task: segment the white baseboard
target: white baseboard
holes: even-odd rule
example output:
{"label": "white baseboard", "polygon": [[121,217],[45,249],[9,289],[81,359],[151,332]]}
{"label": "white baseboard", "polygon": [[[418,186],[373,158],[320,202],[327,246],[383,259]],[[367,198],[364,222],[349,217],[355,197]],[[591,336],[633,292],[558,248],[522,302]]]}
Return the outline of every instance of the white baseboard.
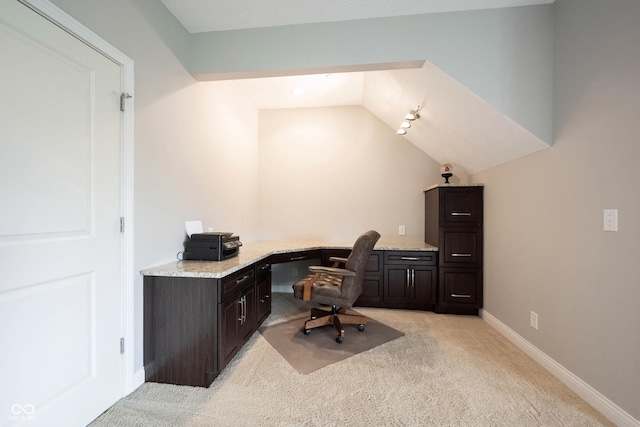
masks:
{"label": "white baseboard", "polygon": [[640,427],[640,422],[574,374],[519,335],[485,310],[481,310],[480,316],[486,322],[546,369],[607,418],[618,426]]}

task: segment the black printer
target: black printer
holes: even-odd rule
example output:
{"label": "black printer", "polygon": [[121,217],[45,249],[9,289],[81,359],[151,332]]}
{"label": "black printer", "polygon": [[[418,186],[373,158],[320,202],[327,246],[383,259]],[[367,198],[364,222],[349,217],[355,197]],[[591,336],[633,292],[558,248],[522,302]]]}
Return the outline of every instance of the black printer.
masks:
{"label": "black printer", "polygon": [[204,233],[194,233],[184,243],[185,250],[183,256],[183,260],[196,260],[219,261],[230,258],[238,254],[241,243],[238,236],[233,236],[232,232],[208,232]]}

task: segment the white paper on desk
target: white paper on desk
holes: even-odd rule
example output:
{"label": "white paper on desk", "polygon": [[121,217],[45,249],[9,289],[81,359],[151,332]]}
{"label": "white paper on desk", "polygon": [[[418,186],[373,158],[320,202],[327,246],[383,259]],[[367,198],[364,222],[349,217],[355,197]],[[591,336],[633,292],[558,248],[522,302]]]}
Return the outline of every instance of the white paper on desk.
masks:
{"label": "white paper on desk", "polygon": [[203,229],[202,224],[200,220],[196,220],[198,221],[185,221],[185,230],[189,238],[192,234],[196,233],[203,233]]}

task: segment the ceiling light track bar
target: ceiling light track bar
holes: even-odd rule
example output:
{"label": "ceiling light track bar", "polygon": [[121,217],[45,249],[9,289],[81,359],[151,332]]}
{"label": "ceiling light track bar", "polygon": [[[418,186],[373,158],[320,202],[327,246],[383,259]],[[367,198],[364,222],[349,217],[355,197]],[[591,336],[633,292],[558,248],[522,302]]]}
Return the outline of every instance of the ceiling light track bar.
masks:
{"label": "ceiling light track bar", "polygon": [[405,115],[404,120],[401,124],[400,127],[397,131],[397,135],[404,135],[407,133],[407,129],[411,128],[411,122],[420,118],[419,110],[420,112],[420,107],[419,105],[415,110],[411,110]]}

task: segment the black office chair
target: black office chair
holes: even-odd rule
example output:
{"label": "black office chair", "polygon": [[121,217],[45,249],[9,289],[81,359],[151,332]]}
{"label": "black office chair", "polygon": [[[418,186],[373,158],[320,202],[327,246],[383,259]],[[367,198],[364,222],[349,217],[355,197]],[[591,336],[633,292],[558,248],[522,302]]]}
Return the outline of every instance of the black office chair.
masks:
{"label": "black office chair", "polygon": [[[380,236],[376,231],[370,230],[361,235],[356,241],[348,258],[331,257],[330,260],[334,262],[333,267],[315,266],[309,266],[311,274],[299,281],[293,284],[294,296],[305,301],[331,306],[331,312],[312,307],[310,319],[305,322],[304,333],[309,334],[311,329],[327,325],[333,325],[338,333],[336,340],[340,344],[344,337],[344,331],[343,324],[356,324],[360,331],[364,331],[366,323],[366,317],[356,313],[347,313],[347,309],[351,309],[353,304],[362,293],[364,273],[371,253]],[[339,264],[344,264],[344,268],[338,268]]]}

